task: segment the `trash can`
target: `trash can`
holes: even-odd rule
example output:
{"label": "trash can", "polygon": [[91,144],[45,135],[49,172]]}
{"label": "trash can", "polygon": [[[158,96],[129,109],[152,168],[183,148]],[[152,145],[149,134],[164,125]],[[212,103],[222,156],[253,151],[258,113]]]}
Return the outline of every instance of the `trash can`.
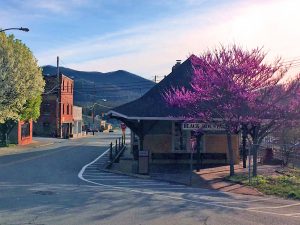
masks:
{"label": "trash can", "polygon": [[144,151],[139,151],[138,158],[139,159],[138,164],[138,173],[141,174],[149,174],[149,151],[147,150],[142,150]]}

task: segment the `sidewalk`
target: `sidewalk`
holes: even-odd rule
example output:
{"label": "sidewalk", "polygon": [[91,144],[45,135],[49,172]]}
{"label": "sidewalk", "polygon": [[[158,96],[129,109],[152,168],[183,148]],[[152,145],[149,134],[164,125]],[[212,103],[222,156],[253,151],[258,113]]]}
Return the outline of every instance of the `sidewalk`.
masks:
{"label": "sidewalk", "polygon": [[27,152],[31,152],[35,151],[40,150],[39,147],[44,147],[53,145],[56,143],[61,143],[65,141],[65,139],[50,138],[38,137],[34,137],[32,143],[31,143],[27,145],[18,145],[7,147],[0,147],[0,156],[10,155],[13,154],[17,154]]}
{"label": "sidewalk", "polygon": [[[239,184],[230,182],[225,180],[225,177],[229,175],[229,166],[223,166],[201,169],[198,173],[195,169],[191,177],[190,169],[189,165],[168,164],[151,164],[149,176],[141,176],[141,177],[157,179],[171,182],[184,184],[188,186],[203,188],[241,194],[250,195],[254,195],[259,196],[263,194],[253,188]],[[124,173],[129,175],[138,176],[137,173],[137,161],[134,160],[129,148],[125,150],[124,155],[120,159],[120,163],[114,163],[110,170],[116,172]],[[279,166],[267,165],[263,165],[258,167],[258,174],[266,174],[271,173]],[[235,165],[235,174],[243,173],[247,173],[248,168],[242,168],[242,164],[238,165]]]}
{"label": "sidewalk", "polygon": [[120,159],[119,163],[114,163],[109,170],[115,172],[119,172],[136,176],[137,174],[137,170],[138,162],[133,159],[133,155],[130,153],[130,149],[128,145],[127,145],[126,149]]}

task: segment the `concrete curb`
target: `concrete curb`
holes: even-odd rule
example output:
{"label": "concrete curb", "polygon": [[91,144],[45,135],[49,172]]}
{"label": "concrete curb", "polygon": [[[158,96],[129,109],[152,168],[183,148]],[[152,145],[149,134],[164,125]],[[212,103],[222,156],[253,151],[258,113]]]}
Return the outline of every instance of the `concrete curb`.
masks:
{"label": "concrete curb", "polygon": [[161,178],[153,177],[150,176],[151,179],[160,181],[167,182],[173,184],[184,185],[188,187],[197,188],[199,187],[193,186],[188,185],[190,184],[185,183],[172,180],[165,179]]}
{"label": "concrete curb", "polygon": [[[61,142],[47,142],[49,143],[44,143],[36,144],[38,143],[33,143],[26,145],[18,145],[11,147],[6,147],[2,149],[7,151],[5,152],[0,152],[0,157],[4,156],[13,155],[19,154],[26,153],[36,152],[38,148],[40,148],[53,145],[57,143],[63,143]],[[48,149],[42,149],[42,151],[46,150]],[[2,150],[0,147],[0,151]],[[29,146],[32,145],[34,146]]]}
{"label": "concrete curb", "polygon": [[[52,143],[47,143],[35,146],[32,148],[36,148],[43,147],[55,144],[54,142],[50,142]],[[60,143],[62,142],[57,142]]]}

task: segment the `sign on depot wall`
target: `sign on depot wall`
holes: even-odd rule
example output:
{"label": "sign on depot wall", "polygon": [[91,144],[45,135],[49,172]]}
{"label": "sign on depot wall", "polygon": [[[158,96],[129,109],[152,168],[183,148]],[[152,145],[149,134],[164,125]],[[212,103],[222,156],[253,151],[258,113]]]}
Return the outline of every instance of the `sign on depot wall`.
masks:
{"label": "sign on depot wall", "polygon": [[200,129],[204,131],[224,131],[225,129],[223,125],[210,123],[182,123],[182,130],[198,130]]}

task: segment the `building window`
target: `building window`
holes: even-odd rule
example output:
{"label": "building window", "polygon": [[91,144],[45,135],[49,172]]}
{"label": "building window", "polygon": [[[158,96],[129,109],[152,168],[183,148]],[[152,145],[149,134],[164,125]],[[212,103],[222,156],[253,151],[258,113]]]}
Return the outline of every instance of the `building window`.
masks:
{"label": "building window", "polygon": [[71,104],[71,116],[73,113],[73,106]]}
{"label": "building window", "polygon": [[64,92],[64,81],[63,79],[62,85],[62,89]]}
{"label": "building window", "polygon": [[190,132],[188,131],[182,130],[181,125],[182,124],[178,122],[174,122],[173,125],[172,140],[173,138],[173,151],[176,152],[187,152],[189,148],[189,142]]}
{"label": "building window", "polygon": [[69,115],[69,103],[67,106],[67,115]]}
{"label": "building window", "polygon": [[69,83],[67,81],[67,92],[69,92]]}
{"label": "building window", "polygon": [[63,116],[65,113],[65,105],[63,103],[62,108]]}

